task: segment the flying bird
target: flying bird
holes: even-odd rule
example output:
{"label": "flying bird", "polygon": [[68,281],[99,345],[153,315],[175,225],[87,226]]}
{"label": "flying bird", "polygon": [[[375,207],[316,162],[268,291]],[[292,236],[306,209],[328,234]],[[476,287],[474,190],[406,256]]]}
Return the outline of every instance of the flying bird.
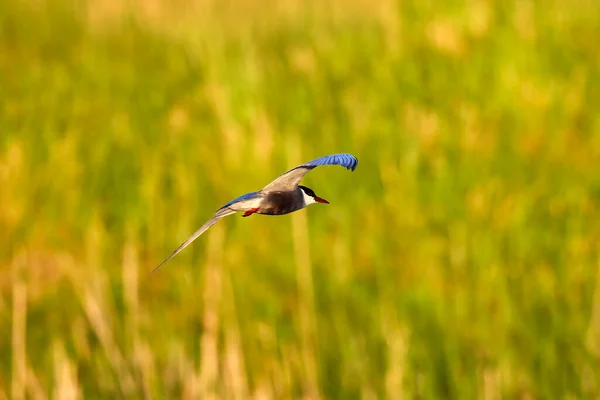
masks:
{"label": "flying bird", "polygon": [[321,157],[300,165],[289,170],[258,191],[245,194],[229,202],[216,211],[212,218],[206,222],[151,272],[155,271],[180,252],[222,218],[237,212],[244,212],[243,217],[247,217],[253,214],[274,215],[284,215],[304,208],[312,204],[319,203],[329,204],[328,200],[318,197],[312,189],[298,184],[310,170],[322,165],[340,165],[354,172],[358,164],[357,158],[347,153],[341,153]]}

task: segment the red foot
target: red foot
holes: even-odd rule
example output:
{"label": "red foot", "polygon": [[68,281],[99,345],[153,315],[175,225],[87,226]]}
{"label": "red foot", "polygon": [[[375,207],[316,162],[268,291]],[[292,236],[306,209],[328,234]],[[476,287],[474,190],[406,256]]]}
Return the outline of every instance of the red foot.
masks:
{"label": "red foot", "polygon": [[245,217],[249,216],[258,211],[259,210],[258,206],[257,208],[253,208],[246,211],[242,216]]}

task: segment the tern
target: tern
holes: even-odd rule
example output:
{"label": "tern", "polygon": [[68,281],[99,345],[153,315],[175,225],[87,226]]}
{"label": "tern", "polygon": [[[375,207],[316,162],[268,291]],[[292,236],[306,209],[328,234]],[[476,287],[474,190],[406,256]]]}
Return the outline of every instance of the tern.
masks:
{"label": "tern", "polygon": [[239,212],[244,212],[243,217],[247,217],[253,214],[274,215],[284,215],[304,208],[312,204],[318,203],[329,204],[328,200],[318,197],[312,189],[298,184],[310,170],[322,165],[340,165],[353,172],[358,164],[357,158],[347,153],[341,153],[321,157],[292,168],[274,180],[262,189],[258,191],[245,194],[229,202],[217,210],[211,219],[206,222],[152,271],[154,272],[184,249],[223,217]]}

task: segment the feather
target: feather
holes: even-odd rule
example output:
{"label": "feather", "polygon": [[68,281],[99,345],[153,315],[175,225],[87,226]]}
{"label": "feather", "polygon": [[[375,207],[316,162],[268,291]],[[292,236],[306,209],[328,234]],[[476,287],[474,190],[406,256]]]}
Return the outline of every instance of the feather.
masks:
{"label": "feather", "polygon": [[326,165],[340,165],[352,171],[356,169],[358,162],[357,158],[347,153],[341,153],[321,157],[305,163],[291,169],[277,178],[261,190],[266,192],[273,191],[286,191],[295,189],[306,174],[313,169],[319,166]]}

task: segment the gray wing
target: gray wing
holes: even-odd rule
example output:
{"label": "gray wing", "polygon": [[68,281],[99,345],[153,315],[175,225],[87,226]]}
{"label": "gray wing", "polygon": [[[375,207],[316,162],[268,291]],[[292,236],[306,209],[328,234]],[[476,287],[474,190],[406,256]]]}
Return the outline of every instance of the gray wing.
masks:
{"label": "gray wing", "polygon": [[218,210],[212,218],[203,225],[175,250],[151,272],[153,273],[158,269],[164,264],[179,253],[206,231],[213,225],[221,219],[226,216],[236,213],[237,211],[233,210],[225,206]]}
{"label": "gray wing", "polygon": [[262,194],[258,192],[251,192],[238,197],[223,206],[215,213],[213,217],[195,232],[170,255],[151,272],[154,272],[164,264],[180,252],[218,221],[224,217],[235,213],[239,211],[244,211],[257,206],[257,202],[262,198]]}
{"label": "gray wing", "polygon": [[354,171],[358,164],[357,158],[348,153],[340,153],[321,157],[303,164],[291,169],[273,181],[263,188],[263,191],[283,191],[294,190],[306,174],[318,166],[323,165],[341,165],[349,170]]}

